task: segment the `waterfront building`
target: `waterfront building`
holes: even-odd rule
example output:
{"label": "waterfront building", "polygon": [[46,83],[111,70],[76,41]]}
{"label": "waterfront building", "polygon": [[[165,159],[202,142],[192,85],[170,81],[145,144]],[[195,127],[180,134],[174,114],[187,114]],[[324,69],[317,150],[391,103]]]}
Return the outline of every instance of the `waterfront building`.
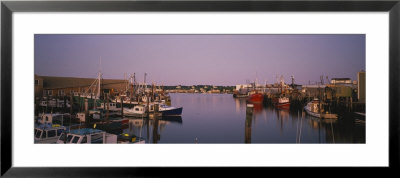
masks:
{"label": "waterfront building", "polygon": [[357,73],[357,78],[358,82],[357,87],[357,98],[359,102],[365,103],[366,87],[366,76],[365,71],[361,71]]}
{"label": "waterfront building", "polygon": [[[94,78],[84,78],[66,77],[44,76],[34,75],[35,82],[34,86],[35,92],[35,97],[39,98],[44,97],[62,97],[84,92],[93,93],[96,91],[87,91],[96,79]],[[110,79],[102,79],[102,85],[104,93],[109,93],[113,95],[117,93],[126,89],[126,80]]]}
{"label": "waterfront building", "polygon": [[349,78],[332,78],[331,80],[331,84],[335,84],[333,85],[338,84],[352,84],[352,80]]}

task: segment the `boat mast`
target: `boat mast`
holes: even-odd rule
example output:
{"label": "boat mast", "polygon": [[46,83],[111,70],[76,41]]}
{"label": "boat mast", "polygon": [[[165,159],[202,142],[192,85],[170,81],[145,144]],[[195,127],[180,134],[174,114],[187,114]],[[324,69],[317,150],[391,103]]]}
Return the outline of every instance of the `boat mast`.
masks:
{"label": "boat mast", "polygon": [[101,72],[102,63],[101,62],[102,60],[100,55],[100,63],[99,67],[98,80],[98,90],[97,97],[100,98],[101,90],[101,79],[102,71]]}
{"label": "boat mast", "polygon": [[[147,73],[145,73],[144,76],[144,86],[145,84],[144,89],[144,93],[146,94],[147,86],[146,79]],[[148,95],[146,95],[146,96],[147,96]]]}
{"label": "boat mast", "polygon": [[97,98],[100,98],[101,90],[101,74],[102,76],[101,71],[99,71],[98,78],[98,87]]}

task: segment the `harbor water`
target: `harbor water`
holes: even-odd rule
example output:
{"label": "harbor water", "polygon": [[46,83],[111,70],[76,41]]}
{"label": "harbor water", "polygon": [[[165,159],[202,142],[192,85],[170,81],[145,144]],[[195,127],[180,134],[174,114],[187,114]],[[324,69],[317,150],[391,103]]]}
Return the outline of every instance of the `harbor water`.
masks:
{"label": "harbor water", "polygon": [[245,143],[263,144],[286,143],[365,143],[365,120],[360,120],[356,118],[350,113],[341,114],[338,119],[320,119],[307,115],[301,106],[297,107],[291,106],[290,110],[279,110],[265,103],[254,104],[253,107],[247,108],[246,98],[235,98],[230,94],[200,94],[178,93],[171,93],[171,106],[183,107],[183,112],[181,116],[175,117],[153,118],[149,119],[143,118],[129,118],[129,124],[122,129],[123,133],[139,136],[145,139],[147,143],[164,143],[179,144],[183,143],[192,144],[196,143],[203,144],[217,144],[232,143],[236,144]]}

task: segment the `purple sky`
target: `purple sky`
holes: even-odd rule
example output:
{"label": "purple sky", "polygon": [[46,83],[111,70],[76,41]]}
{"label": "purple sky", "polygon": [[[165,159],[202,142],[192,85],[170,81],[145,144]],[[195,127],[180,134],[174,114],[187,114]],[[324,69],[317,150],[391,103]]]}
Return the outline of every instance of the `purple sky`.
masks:
{"label": "purple sky", "polygon": [[219,85],[232,85],[246,83],[246,80],[254,81],[258,79],[259,83],[276,83],[276,76],[284,76],[285,82],[290,83],[290,76],[293,75],[297,84],[306,84],[310,81],[319,81],[321,74],[330,78],[346,77],[356,81],[356,74],[361,70],[365,70],[365,35],[56,35],[51,34],[47,35],[35,35],[35,74],[50,76],[82,77],[89,78],[95,77],[100,68],[100,57],[103,78],[110,79],[124,79],[124,73],[131,74],[136,73],[137,80],[141,82],[146,71],[148,83],[153,81],[161,85],[194,85],[198,84]]}

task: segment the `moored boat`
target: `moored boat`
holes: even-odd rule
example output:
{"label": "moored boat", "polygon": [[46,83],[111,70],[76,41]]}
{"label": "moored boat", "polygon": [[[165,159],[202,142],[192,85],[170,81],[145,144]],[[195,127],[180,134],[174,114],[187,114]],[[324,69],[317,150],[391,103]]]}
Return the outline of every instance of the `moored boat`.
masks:
{"label": "moored boat", "polygon": [[66,127],[58,125],[45,124],[41,124],[34,129],[34,143],[56,143],[62,133],[66,131],[67,129]]}
{"label": "moored boat", "polygon": [[146,117],[146,106],[144,105],[136,105],[132,108],[123,108],[123,112],[124,116],[141,117]]}
{"label": "moored boat", "polygon": [[308,103],[307,104],[304,108],[307,114],[308,114],[314,117],[328,119],[337,119],[338,117],[338,115],[336,114],[330,113],[324,110],[324,109],[321,103],[318,99],[314,99],[314,100]]}
{"label": "moored boat", "polygon": [[162,115],[163,116],[180,116],[182,114],[183,108],[184,107],[174,107],[161,104],[160,106],[159,104],[159,111]]}
{"label": "moored boat", "polygon": [[254,103],[261,103],[263,102],[263,98],[264,98],[263,94],[259,93],[255,92],[257,93],[254,93],[250,95],[249,94],[248,100],[249,102]]}
{"label": "moored boat", "polygon": [[275,106],[279,109],[289,109],[290,107],[290,99],[287,97],[282,96],[276,99],[276,101]]}
{"label": "moored boat", "polygon": [[77,129],[69,131],[71,132],[61,134],[61,135],[57,141],[58,144],[91,144],[98,143],[102,144],[109,143],[117,143],[117,135],[113,134],[107,133],[104,131],[96,129],[88,128],[83,128],[81,129]]}
{"label": "moored boat", "polygon": [[55,124],[64,125],[64,123],[67,119],[71,119],[71,115],[68,113],[39,113],[38,123],[43,124]]}

